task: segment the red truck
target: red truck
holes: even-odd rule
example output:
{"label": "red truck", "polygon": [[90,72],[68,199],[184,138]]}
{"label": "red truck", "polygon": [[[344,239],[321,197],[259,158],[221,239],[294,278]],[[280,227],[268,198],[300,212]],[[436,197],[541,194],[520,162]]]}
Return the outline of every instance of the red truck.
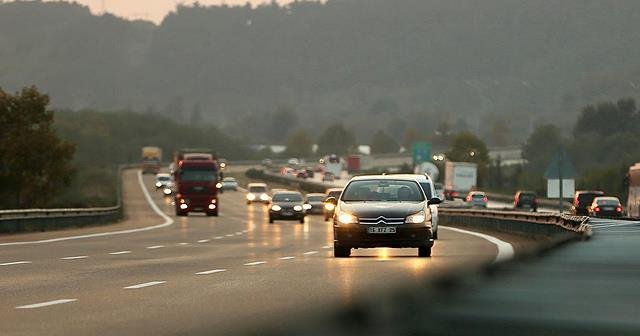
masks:
{"label": "red truck", "polygon": [[176,185],[175,207],[177,216],[187,216],[189,212],[203,212],[208,216],[218,216],[219,206],[217,185],[219,181],[219,169],[215,155],[211,151],[203,150],[181,150],[174,153],[175,167],[174,178]]}

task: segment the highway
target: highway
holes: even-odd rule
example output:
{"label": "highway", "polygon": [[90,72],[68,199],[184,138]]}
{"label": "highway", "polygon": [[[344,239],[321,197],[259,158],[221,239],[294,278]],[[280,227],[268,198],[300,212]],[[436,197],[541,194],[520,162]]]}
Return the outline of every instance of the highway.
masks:
{"label": "highway", "polygon": [[338,307],[352,302],[362,295],[368,296],[392,290],[400,286],[422,282],[449,271],[491,263],[504,251],[498,250],[511,242],[516,249],[527,244],[519,237],[500,235],[498,239],[451,228],[442,228],[431,258],[416,258],[416,249],[382,249],[356,250],[350,259],[332,258],[332,227],[319,216],[309,216],[304,224],[280,221],[268,225],[266,208],[261,205],[246,206],[243,192],[226,192],[221,195],[221,214],[218,218],[195,215],[177,218],[169,199],[162,197],[152,186],[152,178],[130,170],[124,173],[125,222],[113,225],[53,232],[0,236],[0,335],[114,335],[237,334],[264,325],[278,325],[303,312]]}

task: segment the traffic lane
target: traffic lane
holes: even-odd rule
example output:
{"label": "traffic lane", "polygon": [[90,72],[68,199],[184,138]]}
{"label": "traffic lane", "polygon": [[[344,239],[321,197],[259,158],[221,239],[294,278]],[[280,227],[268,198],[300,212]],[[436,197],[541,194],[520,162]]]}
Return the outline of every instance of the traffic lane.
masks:
{"label": "traffic lane", "polygon": [[[9,334],[17,333],[80,334],[127,334],[145,332],[164,334],[203,332],[226,334],[242,329],[249,324],[254,325],[280,320],[284,322],[291,313],[313,308],[338,306],[352,302],[360,295],[388,290],[411,282],[427,281],[429,277],[463,267],[489,262],[495,257],[495,248],[482,240],[462,234],[446,231],[432,258],[416,258],[414,249],[380,249],[360,250],[350,259],[336,259],[331,256],[332,250],[319,247],[314,254],[304,254],[315,251],[278,251],[255,261],[265,261],[264,264],[249,265],[241,258],[230,260],[229,264],[214,260],[177,267],[177,261],[161,264],[145,263],[116,274],[110,273],[109,278],[87,279],[81,283],[86,285],[69,284],[63,289],[58,289],[54,296],[18,303],[23,304],[58,298],[72,298],[78,301],[61,306],[28,311],[10,310],[2,312],[7,321],[18,321],[5,331]],[[155,282],[163,283],[134,290],[124,290],[126,286]],[[197,276],[196,272],[223,268],[227,271]]]}

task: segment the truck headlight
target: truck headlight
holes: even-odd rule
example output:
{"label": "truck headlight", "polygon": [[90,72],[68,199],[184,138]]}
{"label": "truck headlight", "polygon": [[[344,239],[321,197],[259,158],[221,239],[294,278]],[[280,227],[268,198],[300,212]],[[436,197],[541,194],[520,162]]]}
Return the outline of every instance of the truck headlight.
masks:
{"label": "truck headlight", "polygon": [[276,204],[277,205],[273,205],[271,208],[272,211],[280,211],[281,209],[281,207],[280,206]]}
{"label": "truck headlight", "polygon": [[255,200],[256,196],[252,193],[248,193],[250,194],[247,194],[246,199],[247,197],[247,200],[251,201]]}
{"label": "truck headlight", "polygon": [[345,212],[341,212],[338,216],[337,218],[339,223],[344,224],[357,224],[358,222],[358,218],[355,216],[351,214]]}
{"label": "truck headlight", "polygon": [[299,205],[296,205],[293,207],[294,211],[298,211],[298,212],[303,210],[303,207]]}
{"label": "truck headlight", "polygon": [[414,224],[419,224],[424,223],[424,222],[426,218],[424,210],[409,216],[405,219],[405,223]]}

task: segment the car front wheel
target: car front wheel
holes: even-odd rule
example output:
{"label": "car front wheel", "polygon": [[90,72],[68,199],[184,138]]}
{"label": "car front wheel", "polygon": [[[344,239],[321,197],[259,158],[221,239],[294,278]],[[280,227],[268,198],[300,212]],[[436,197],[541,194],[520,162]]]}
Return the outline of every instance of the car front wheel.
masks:
{"label": "car front wheel", "polygon": [[419,247],[418,250],[418,256],[421,257],[431,257],[431,247]]}
{"label": "car front wheel", "polygon": [[350,257],[351,253],[351,249],[350,247],[346,247],[334,246],[334,257],[341,258],[346,258]]}

